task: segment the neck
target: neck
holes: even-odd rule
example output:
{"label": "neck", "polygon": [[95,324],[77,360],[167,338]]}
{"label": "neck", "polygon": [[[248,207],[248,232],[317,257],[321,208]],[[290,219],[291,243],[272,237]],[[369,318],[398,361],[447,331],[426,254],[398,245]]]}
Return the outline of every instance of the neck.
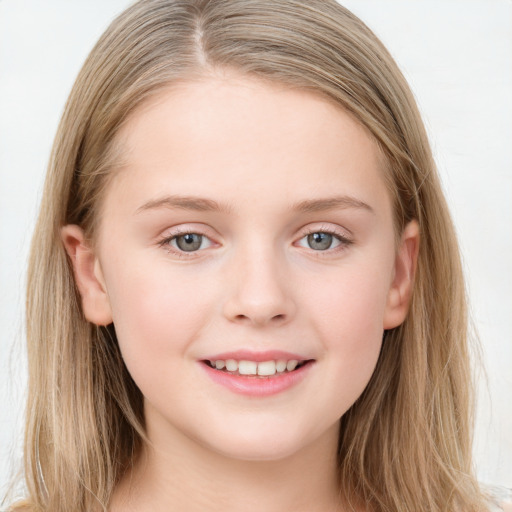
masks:
{"label": "neck", "polygon": [[186,437],[176,433],[169,435],[157,429],[148,433],[152,446],[146,445],[131,471],[126,475],[114,494],[111,508],[112,512],[151,510],[155,512],[173,510],[186,510],[190,512],[236,512],[281,512],[288,509],[297,512],[340,511],[339,500],[336,453],[338,438],[338,425],[334,425],[325,435],[288,457],[277,460],[251,461],[229,458],[200,445]]}

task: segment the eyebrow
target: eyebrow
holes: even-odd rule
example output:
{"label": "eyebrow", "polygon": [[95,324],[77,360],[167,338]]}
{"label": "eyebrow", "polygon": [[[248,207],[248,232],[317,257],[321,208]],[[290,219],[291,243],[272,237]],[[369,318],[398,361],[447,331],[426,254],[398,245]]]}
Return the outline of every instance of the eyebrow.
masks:
{"label": "eyebrow", "polygon": [[304,213],[324,211],[335,209],[345,209],[350,208],[363,209],[373,213],[375,213],[372,207],[366,203],[356,198],[349,196],[332,196],[334,197],[301,201],[293,206],[293,210]]}
{"label": "eyebrow", "polygon": [[136,214],[144,211],[162,208],[176,209],[181,209],[193,211],[209,211],[226,213],[230,213],[232,209],[228,204],[221,204],[211,199],[192,196],[170,195],[157,199],[148,201],[136,210]]}
{"label": "eyebrow", "polygon": [[[225,213],[231,213],[232,209],[230,205],[218,202],[211,199],[193,196],[172,195],[149,201],[137,209],[136,213],[162,208],[177,209],[182,209],[192,211],[207,211]],[[306,213],[326,211],[336,209],[344,209],[351,208],[367,210],[371,213],[375,213],[372,207],[366,203],[356,198],[344,195],[318,199],[304,200],[297,203],[292,206],[292,210],[301,213]]]}

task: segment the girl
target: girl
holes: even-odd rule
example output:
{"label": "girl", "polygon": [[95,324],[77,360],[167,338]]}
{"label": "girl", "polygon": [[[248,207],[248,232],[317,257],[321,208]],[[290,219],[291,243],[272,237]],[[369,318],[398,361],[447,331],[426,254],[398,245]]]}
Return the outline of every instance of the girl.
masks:
{"label": "girl", "polygon": [[30,382],[25,452],[28,499],[17,509],[57,511],[187,510],[282,511],[486,510],[487,503],[471,475],[471,402],[464,290],[456,241],[422,124],[409,88],[387,51],[363,23],[333,1],[196,0],[147,0],[136,3],[112,24],[91,53],[71,93],[55,143],[30,262],[27,310]]}

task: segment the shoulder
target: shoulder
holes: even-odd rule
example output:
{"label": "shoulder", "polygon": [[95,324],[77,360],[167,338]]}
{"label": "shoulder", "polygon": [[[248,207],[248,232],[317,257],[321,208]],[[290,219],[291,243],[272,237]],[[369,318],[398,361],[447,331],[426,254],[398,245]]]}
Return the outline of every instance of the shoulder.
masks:
{"label": "shoulder", "polygon": [[503,511],[504,512],[512,512],[512,500],[506,500],[508,501],[503,501],[499,503],[499,505]]}
{"label": "shoulder", "polygon": [[8,508],[4,511],[3,508],[0,512],[35,512],[36,508],[29,503],[28,501],[24,500],[23,501],[19,501],[14,503]]}
{"label": "shoulder", "polygon": [[512,512],[512,489],[504,487],[498,486],[485,486],[483,490],[490,499],[491,507],[488,512]]}
{"label": "shoulder", "polygon": [[495,510],[497,510],[505,512],[512,512],[512,502],[510,501],[505,502],[504,500],[497,505],[499,508]]}

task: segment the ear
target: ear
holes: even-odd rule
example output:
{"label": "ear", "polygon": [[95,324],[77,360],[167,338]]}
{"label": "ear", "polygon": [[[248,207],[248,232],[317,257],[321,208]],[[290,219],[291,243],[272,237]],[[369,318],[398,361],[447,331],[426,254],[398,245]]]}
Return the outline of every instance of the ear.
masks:
{"label": "ear", "polygon": [[66,225],[61,230],[61,237],[67,253],[72,263],[76,282],[81,296],[82,308],[85,316],[87,320],[97,325],[107,325],[112,323],[112,314],[109,300],[104,280],[99,261],[86,239],[83,231],[78,225]]}
{"label": "ear", "polygon": [[391,329],[403,323],[406,317],[413,291],[414,279],[420,243],[419,226],[415,219],[406,225],[402,235],[395,259],[393,279],[388,294],[383,326],[384,330]]}

